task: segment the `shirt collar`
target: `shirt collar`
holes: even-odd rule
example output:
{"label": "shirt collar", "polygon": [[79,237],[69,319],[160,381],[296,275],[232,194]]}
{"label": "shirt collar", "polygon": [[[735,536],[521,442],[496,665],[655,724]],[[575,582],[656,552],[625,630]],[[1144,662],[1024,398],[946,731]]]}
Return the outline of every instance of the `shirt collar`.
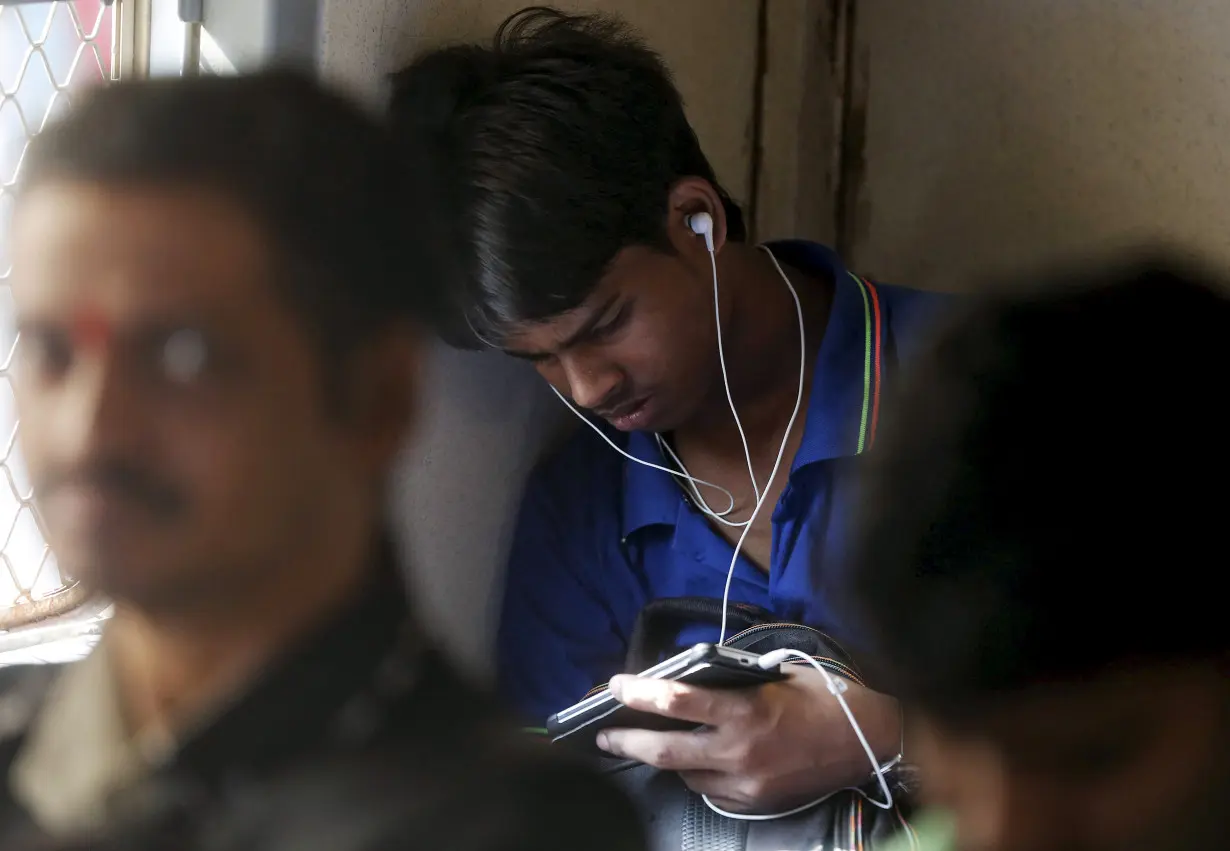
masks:
{"label": "shirt collar", "polygon": [[[876,286],[850,273],[834,251],[817,243],[793,240],[768,243],[768,247],[779,261],[814,275],[829,277],[834,283],[834,297],[821,346],[816,357],[802,441],[790,472],[817,462],[860,454],[872,444],[878,413],[882,336],[881,310]],[[626,459],[623,465],[623,533],[624,538],[649,525],[675,525],[684,506],[682,492],[669,474]],[[627,436],[626,451],[635,458],[660,466],[667,466],[651,433],[635,432]]]}
{"label": "shirt collar", "polygon": [[[623,521],[622,534],[625,538],[646,526],[676,523],[680,510],[685,504],[681,498],[682,493],[672,476],[661,470],[651,468],[626,459],[623,464]],[[668,460],[664,459],[653,434],[645,432],[633,432],[627,436],[626,450],[631,456],[660,467],[668,467]]]}
{"label": "shirt collar", "polygon": [[777,259],[810,273],[830,275],[834,283],[834,295],[822,342],[815,361],[803,438],[792,467],[792,472],[812,463],[862,454],[872,444],[878,419],[883,335],[879,294],[875,285],[849,272],[834,251],[815,243],[793,241],[770,244]]}
{"label": "shirt collar", "polygon": [[68,666],[51,688],[10,770],[9,782],[12,793],[42,828],[56,837],[101,829],[107,818],[107,804],[113,793],[139,780],[166,752],[145,749],[142,741],[129,735],[122,719],[104,639],[86,659]]}

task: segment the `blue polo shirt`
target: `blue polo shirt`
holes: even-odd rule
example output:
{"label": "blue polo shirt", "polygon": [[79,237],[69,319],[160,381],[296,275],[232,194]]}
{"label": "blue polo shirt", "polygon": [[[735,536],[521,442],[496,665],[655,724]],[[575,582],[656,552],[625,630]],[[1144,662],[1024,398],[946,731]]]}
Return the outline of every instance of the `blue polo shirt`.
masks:
{"label": "blue polo shirt", "polygon": [[[580,699],[591,688],[621,671],[632,628],[641,609],[654,598],[685,596],[721,597],[733,550],[669,475],[623,458],[588,428],[583,428],[533,473],[524,496],[508,568],[498,643],[498,675],[502,694],[531,719],[540,720]],[[810,624],[857,648],[857,629],[830,605],[831,586],[847,545],[861,455],[874,445],[885,386],[922,345],[945,296],[873,283],[848,272],[835,252],[815,243],[792,241],[769,245],[778,260],[814,275],[829,277],[836,285],[830,315],[815,365],[803,437],[772,518],[771,566],[767,574],[741,555],[736,566],[729,599],[768,608],[782,621]],[[633,456],[667,467],[652,434],[606,431],[613,441]],[[717,627],[698,625],[682,630],[679,646],[718,639]]]}

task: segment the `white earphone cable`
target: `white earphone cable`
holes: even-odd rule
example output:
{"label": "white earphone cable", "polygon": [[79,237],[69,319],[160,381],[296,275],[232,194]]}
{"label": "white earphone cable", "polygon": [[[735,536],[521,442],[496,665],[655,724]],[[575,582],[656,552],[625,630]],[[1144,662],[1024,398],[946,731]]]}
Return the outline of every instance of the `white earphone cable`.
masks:
{"label": "white earphone cable", "polygon": [[[685,482],[686,489],[699,509],[713,520],[733,528],[741,528],[747,525],[747,521],[733,521],[726,519],[727,515],[734,511],[735,507],[733,496],[729,491],[723,490],[731,500],[731,505],[726,509],[720,512],[713,509],[704,499],[691,476],[681,472],[672,472],[675,477]],[[679,470],[684,470],[684,464],[667,441],[659,434],[654,434],[659,450],[669,457]]]}
{"label": "white earphone cable", "polygon": [[759,501],[761,497],[761,492],[757,483],[754,468],[746,435],[736,408],[727,376],[721,317],[719,286],[715,252],[709,249],[709,258],[711,262],[716,338],[720,365],[725,393],[741,442],[750,477],[755,499]]}
{"label": "white earphone cable", "polygon": [[[779,469],[789,443],[791,433],[801,407],[804,394],[806,370],[806,339],[804,317],[800,299],[795,288],[771,251],[761,246],[790,292],[795,303],[800,332],[800,365],[796,401],[785,431],[772,469],[765,485],[765,491],[759,498],[735,547],[727,574],[722,601],[722,620],[718,643],[725,642],[727,628],[729,595],[737,560],[747,535],[766,500]],[[729,385],[724,369],[723,380]],[[716,261],[711,251],[711,260]]]}
{"label": "white earphone cable", "polygon": [[827,688],[838,702],[867,756],[884,797],[882,801],[873,798],[856,786],[837,790],[810,802],[786,811],[772,814],[745,814],[729,812],[717,806],[706,795],[702,797],[707,806],[716,813],[725,817],[745,821],[768,821],[789,817],[809,810],[822,804],[839,791],[853,791],[878,808],[889,810],[893,808],[894,800],[884,773],[890,769],[900,760],[900,756],[883,765],[877,761],[873,751],[844,696],[847,687],[845,683],[836,679],[816,660],[801,651],[793,649],[782,649],[762,655],[758,664],[765,669],[773,668],[793,658],[808,663],[823,676]]}
{"label": "white earphone cable", "polygon": [[675,476],[685,478],[690,482],[717,490],[727,495],[730,502],[730,507],[727,511],[733,510],[735,500],[732,493],[716,484],[692,477],[666,467],[645,461],[632,455],[617,445],[593,422],[574,406],[572,402],[562,395],[553,385],[549,385],[553,393],[584,423],[588,426],[613,449],[627,459],[641,465]]}

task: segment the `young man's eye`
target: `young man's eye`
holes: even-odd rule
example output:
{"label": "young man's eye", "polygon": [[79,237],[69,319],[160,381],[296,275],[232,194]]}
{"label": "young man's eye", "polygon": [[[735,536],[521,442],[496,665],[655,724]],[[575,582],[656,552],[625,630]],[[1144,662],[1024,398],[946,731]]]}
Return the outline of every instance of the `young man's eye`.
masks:
{"label": "young man's eye", "polygon": [[597,338],[605,338],[611,336],[619,330],[626,324],[629,314],[628,308],[621,308],[612,318],[604,322],[594,329],[593,336]]}

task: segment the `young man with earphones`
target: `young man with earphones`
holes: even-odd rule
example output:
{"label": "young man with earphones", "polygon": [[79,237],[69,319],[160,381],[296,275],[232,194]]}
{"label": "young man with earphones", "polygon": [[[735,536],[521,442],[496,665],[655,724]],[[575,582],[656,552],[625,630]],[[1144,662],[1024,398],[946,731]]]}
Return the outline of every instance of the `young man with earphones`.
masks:
{"label": "young man with earphones", "polygon": [[[570,16],[542,8],[524,10],[505,22],[491,47],[459,46],[428,53],[393,77],[392,117],[407,139],[407,155],[430,157],[440,186],[439,213],[452,222],[459,269],[450,291],[457,309],[457,344],[493,346],[531,362],[586,426],[536,472],[526,492],[510,563],[500,631],[499,674],[502,693],[537,722],[609,680],[616,698],[632,707],[704,725],[698,732],[608,731],[597,738],[606,752],[679,772],[690,787],[727,811],[775,813],[872,777],[862,733],[876,761],[892,761],[901,751],[900,715],[895,700],[849,682],[843,696],[863,732],[857,733],[820,673],[800,666],[788,680],[743,691],[724,691],[620,675],[637,615],[654,599],[700,597],[754,604],[780,620],[812,625],[857,648],[859,627],[831,604],[827,588],[840,574],[862,455],[875,444],[883,392],[924,339],[941,297],[872,283],[849,272],[830,249],[803,241],[750,245],[742,213],[716,180],[660,58],[612,18]],[[695,623],[678,632],[678,647],[728,638],[727,624]]]}

